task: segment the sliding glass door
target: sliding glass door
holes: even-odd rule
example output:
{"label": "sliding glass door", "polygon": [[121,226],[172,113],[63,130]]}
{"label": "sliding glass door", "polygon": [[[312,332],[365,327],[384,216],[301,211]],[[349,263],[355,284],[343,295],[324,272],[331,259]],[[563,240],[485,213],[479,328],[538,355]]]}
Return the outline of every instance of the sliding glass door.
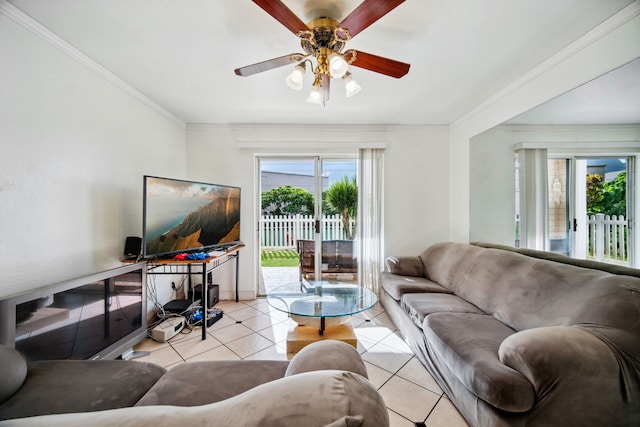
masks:
{"label": "sliding glass door", "polygon": [[637,237],[633,226],[637,205],[635,184],[636,156],[569,156],[547,157],[546,150],[521,150],[516,165],[518,171],[516,182],[516,245],[528,248],[549,251],[582,259],[588,259],[617,264],[633,266],[637,264],[636,249]]}
{"label": "sliding glass door", "polygon": [[573,159],[575,173],[573,177],[574,181],[573,218],[572,230],[574,235],[573,256],[624,265],[633,264],[634,242],[633,216],[635,203],[633,183],[634,157],[583,157]]}
{"label": "sliding glass door", "polygon": [[322,190],[321,195],[321,211],[319,217],[321,221],[320,232],[317,236],[321,249],[320,269],[316,271],[316,276],[323,280],[357,283],[358,274],[356,238],[358,197],[356,177],[356,163],[355,159],[320,158],[320,162]]}
{"label": "sliding glass door", "polygon": [[298,281],[305,282],[324,280],[357,281],[357,268],[355,238],[357,218],[356,158],[327,158],[315,156],[311,157],[258,157],[259,187],[258,239],[261,263],[258,267],[259,287],[258,294],[263,295],[276,286]]}

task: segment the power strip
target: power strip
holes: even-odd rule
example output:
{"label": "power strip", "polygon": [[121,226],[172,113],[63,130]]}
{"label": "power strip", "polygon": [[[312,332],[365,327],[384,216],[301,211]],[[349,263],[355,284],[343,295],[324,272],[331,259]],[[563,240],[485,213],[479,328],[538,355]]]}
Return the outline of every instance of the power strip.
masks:
{"label": "power strip", "polygon": [[185,318],[182,316],[174,316],[168,318],[164,320],[158,325],[154,327],[151,331],[151,337],[155,340],[161,342],[165,342],[172,338],[176,335],[184,328],[185,324]]}

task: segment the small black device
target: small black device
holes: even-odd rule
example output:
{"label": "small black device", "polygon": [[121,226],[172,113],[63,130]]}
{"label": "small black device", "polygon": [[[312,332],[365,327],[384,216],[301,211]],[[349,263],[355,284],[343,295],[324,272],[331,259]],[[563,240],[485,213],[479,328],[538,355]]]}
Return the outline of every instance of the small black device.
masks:
{"label": "small black device", "polygon": [[[215,284],[210,284],[206,286],[208,291],[207,296],[207,308],[212,308],[219,300],[219,285]],[[196,300],[200,299],[202,302],[202,285],[198,285],[194,286],[194,288],[189,290],[189,300]]]}
{"label": "small black device", "polygon": [[218,309],[214,309],[214,310],[208,312],[207,321],[207,327],[213,326],[212,325],[223,317],[223,311]]}
{"label": "small black device", "polygon": [[126,237],[124,252],[124,256],[129,259],[134,259],[140,256],[142,247],[142,238],[133,236]]}
{"label": "small black device", "polygon": [[[207,312],[207,327],[211,326],[223,317],[223,311],[218,309],[214,309]],[[190,315],[190,320],[194,326],[202,326],[202,309],[198,309]]]}
{"label": "small black device", "polygon": [[179,299],[170,301],[163,306],[164,312],[175,313],[180,314],[184,312],[191,306],[192,302],[188,299],[180,300]]}

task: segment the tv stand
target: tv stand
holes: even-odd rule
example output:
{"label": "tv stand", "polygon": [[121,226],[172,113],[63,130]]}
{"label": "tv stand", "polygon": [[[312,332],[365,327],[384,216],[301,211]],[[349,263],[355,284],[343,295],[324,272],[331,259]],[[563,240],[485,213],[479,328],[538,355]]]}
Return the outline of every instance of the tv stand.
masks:
{"label": "tv stand", "polygon": [[135,351],[131,348],[127,350],[119,357],[123,360],[129,360],[142,357],[148,356],[150,353],[150,351]]}
{"label": "tv stand", "polygon": [[[12,346],[21,351],[29,362],[39,360],[90,359],[116,359],[125,354],[147,336],[146,277],[148,267],[146,263],[131,263],[127,265],[56,283],[24,292],[0,300],[0,344]],[[77,331],[91,331],[84,334]],[[90,314],[79,316],[81,312]]]}
{"label": "tv stand", "polygon": [[[163,274],[167,275],[178,274],[186,274],[188,279],[188,286],[192,290],[191,276],[200,274],[202,278],[202,288],[206,290],[207,282],[207,273],[214,270],[224,264],[233,260],[236,262],[235,281],[235,301],[238,302],[239,298],[238,284],[239,282],[239,252],[245,245],[241,243],[228,247],[224,253],[213,253],[207,258],[200,260],[185,260],[165,259],[159,258],[147,260],[148,269],[147,274]],[[208,292],[202,292],[201,303],[204,312],[206,312]],[[206,339],[207,322],[202,322],[202,340]]]}

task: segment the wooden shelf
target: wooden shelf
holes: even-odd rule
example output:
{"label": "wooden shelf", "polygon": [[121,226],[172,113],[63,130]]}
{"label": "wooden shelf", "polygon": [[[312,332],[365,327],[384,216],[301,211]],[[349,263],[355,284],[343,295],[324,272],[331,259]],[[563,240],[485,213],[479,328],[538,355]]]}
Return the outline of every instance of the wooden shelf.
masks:
{"label": "wooden shelf", "polygon": [[211,252],[207,258],[194,260],[176,260],[172,258],[160,258],[150,259],[146,260],[148,264],[159,265],[178,265],[201,264],[207,264],[215,261],[230,255],[236,254],[240,250],[246,246],[243,244],[238,244],[231,247],[224,251],[215,251]]}

